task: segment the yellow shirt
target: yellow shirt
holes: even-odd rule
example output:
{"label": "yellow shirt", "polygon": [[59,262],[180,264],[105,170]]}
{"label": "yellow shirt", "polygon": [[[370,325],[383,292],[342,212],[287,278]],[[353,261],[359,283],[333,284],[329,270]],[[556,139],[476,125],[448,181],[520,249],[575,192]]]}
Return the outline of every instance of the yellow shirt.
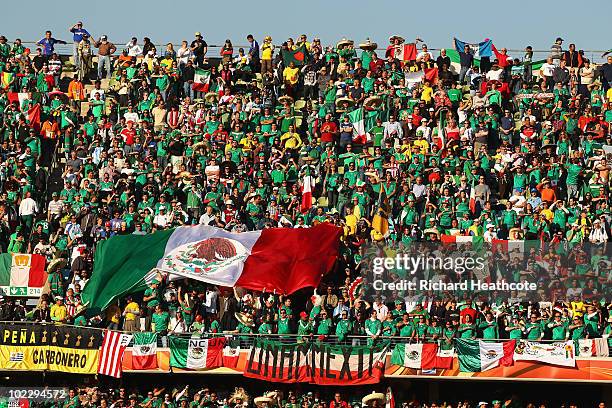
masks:
{"label": "yellow shirt", "polygon": [[433,93],[433,88],[432,88],[428,86],[423,86],[422,92],[421,99],[422,100],[428,103],[431,102]]}
{"label": "yellow shirt", "polygon": [[289,82],[294,85],[295,84],[297,84],[299,78],[298,74],[299,72],[299,68],[295,67],[295,68],[286,67],[283,71],[283,76],[284,80]]}
{"label": "yellow shirt", "polygon": [[546,208],[540,212],[540,216],[541,215],[546,218],[549,222],[553,220],[554,216],[554,214],[550,209]]}
{"label": "yellow shirt", "polygon": [[112,305],[107,309],[106,316],[108,321],[118,324],[119,323],[120,315],[121,315],[119,307],[116,305]]}
{"label": "yellow shirt", "polygon": [[128,321],[133,321],[137,319],[137,315],[130,312],[134,312],[139,313],[140,311],[138,303],[134,302],[130,302],[132,303],[127,304],[124,310],[126,312],[125,316],[125,320]]}
{"label": "yellow shirt", "polygon": [[261,59],[264,60],[272,60],[272,57],[274,46],[273,44],[266,42],[265,41],[261,48],[262,52]]}
{"label": "yellow shirt", "polygon": [[424,139],[418,139],[413,142],[415,147],[416,146],[419,147],[421,155],[422,154],[426,154],[429,150],[429,143]]}
{"label": "yellow shirt", "polygon": [[606,95],[608,102],[612,102],[612,88],[610,88],[606,93]]}
{"label": "yellow shirt", "polygon": [[302,146],[302,142],[300,137],[299,134],[295,133],[287,132],[281,136],[281,142],[285,141],[284,147],[287,149],[297,149],[301,147]]}
{"label": "yellow shirt", "polygon": [[60,305],[54,304],[53,306],[52,304],[50,311],[50,315],[51,319],[55,322],[62,322],[66,320],[67,316],[67,309],[65,305]]}
{"label": "yellow shirt", "polygon": [[243,148],[243,150],[248,151],[252,150],[253,146],[254,146],[255,140],[245,137],[241,139],[239,143]]}
{"label": "yellow shirt", "polygon": [[353,235],[356,231],[356,226],[358,219],[355,215],[351,214],[345,216],[345,221],[346,225],[349,229],[349,231],[348,235]]}

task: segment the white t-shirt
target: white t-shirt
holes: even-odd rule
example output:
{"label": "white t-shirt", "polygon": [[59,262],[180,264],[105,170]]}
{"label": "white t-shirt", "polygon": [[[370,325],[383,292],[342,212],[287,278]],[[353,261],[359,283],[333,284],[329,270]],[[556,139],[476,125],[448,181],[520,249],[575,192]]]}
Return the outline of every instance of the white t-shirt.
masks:
{"label": "white t-shirt", "polygon": [[91,90],[90,94],[90,98],[91,100],[95,100],[96,93],[97,94],[99,94],[101,100],[104,100],[105,91],[102,89],[95,89],[95,88]]}
{"label": "white t-shirt", "polygon": [[180,48],[177,52],[177,61],[181,64],[187,64],[187,63],[193,56],[193,52],[188,47],[186,48]]}
{"label": "white t-shirt", "polygon": [[554,69],[555,69],[555,65],[547,63],[544,63],[541,68],[541,71],[545,77],[552,77]]}
{"label": "white t-shirt", "polygon": [[581,80],[581,84],[585,85],[589,85],[593,82],[593,78],[592,74],[594,73],[594,69],[593,67],[585,68],[587,67],[582,67],[579,72],[580,74]]}

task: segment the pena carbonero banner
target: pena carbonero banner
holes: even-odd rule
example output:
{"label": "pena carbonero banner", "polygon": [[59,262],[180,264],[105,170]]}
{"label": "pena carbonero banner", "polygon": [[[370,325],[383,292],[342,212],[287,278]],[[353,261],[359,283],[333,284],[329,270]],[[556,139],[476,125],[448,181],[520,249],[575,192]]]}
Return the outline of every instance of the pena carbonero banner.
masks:
{"label": "pena carbonero banner", "polygon": [[295,343],[286,343],[264,340],[257,340],[249,355],[244,372],[244,376],[272,382],[292,383],[303,382],[326,385],[358,385],[379,383],[383,375],[387,347],[378,347],[339,345],[332,345],[315,342]]}
{"label": "pena carbonero banner", "polygon": [[3,326],[0,330],[0,369],[25,371],[30,370],[44,370],[86,374],[96,374],[98,365],[98,354],[102,341],[102,332],[98,330],[54,325],[9,325]]}

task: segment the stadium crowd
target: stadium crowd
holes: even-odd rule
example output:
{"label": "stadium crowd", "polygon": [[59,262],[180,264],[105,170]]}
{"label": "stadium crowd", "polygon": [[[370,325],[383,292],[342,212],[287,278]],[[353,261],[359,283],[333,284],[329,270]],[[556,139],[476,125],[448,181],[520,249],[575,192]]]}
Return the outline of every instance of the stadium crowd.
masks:
{"label": "stadium crowd", "polygon": [[[148,38],[115,45],[106,35],[95,38],[79,22],[69,29],[74,53],[69,63],[55,52],[55,44],[66,44],[47,31],[33,52],[16,39],[12,44],[0,35],[0,252],[43,254],[49,262],[49,290],[34,310],[22,299],[3,298],[0,320],[30,320],[171,333],[200,332],[273,333],[306,336],[398,336],[421,339],[483,338],[574,339],[608,336],[612,331],[611,265],[605,246],[610,238],[610,170],[612,106],[612,55],[601,65],[592,64],[572,43],[566,50],[558,37],[546,61],[536,65],[531,47],[515,59],[504,49],[477,60],[469,46],[458,51],[459,61],[452,61],[444,49],[436,57],[420,39],[414,59],[397,59],[406,39],[394,35],[381,50],[370,40],[358,45],[347,39],[326,46],[304,35],[277,43],[267,35],[260,43],[249,34],[247,47],[236,50],[228,39],[222,47],[219,59],[209,57],[208,45],[200,32],[177,49],[170,43],[160,48]],[[341,258],[315,296],[233,293],[195,282],[154,281],[144,293],[131,295],[99,317],[85,318],[79,294],[91,276],[96,244],[117,235],[143,234],[184,225],[205,224],[236,232],[274,227],[305,228],[326,221],[344,228]],[[445,237],[467,237],[493,244],[498,240],[540,242],[522,261],[492,251],[496,276],[517,280],[527,276],[538,283],[538,292],[491,294],[408,292],[378,293],[367,284],[371,259],[364,246],[397,245],[433,253]],[[303,184],[312,184],[312,203],[302,200]],[[440,251],[462,251],[450,243]],[[356,286],[359,275],[367,278]]]}
{"label": "stadium crowd", "polygon": [[[495,399],[490,402],[481,400],[473,401],[468,399],[462,400],[437,402],[420,400],[415,396],[408,396],[403,400],[394,398],[390,406],[386,394],[373,392],[361,398],[356,395],[346,396],[340,391],[301,391],[289,389],[286,393],[278,390],[266,392],[262,395],[254,398],[241,387],[237,387],[231,392],[216,389],[212,387],[195,388],[188,385],[183,388],[172,388],[165,385],[146,390],[122,386],[117,388],[97,387],[72,387],[64,391],[66,396],[53,401],[31,403],[36,407],[50,407],[73,408],[81,407],[102,408],[112,407],[173,408],[194,408],[201,407],[224,408],[244,408],[248,407],[267,408],[364,408],[368,407],[381,408],[385,406],[407,408],[532,408],[536,407],[543,408],[556,406],[547,401],[537,403],[524,401],[524,396],[508,395],[501,399]],[[586,403],[571,402],[560,406],[568,408],[581,408],[591,406]],[[598,408],[607,408],[605,401],[592,406]]]}

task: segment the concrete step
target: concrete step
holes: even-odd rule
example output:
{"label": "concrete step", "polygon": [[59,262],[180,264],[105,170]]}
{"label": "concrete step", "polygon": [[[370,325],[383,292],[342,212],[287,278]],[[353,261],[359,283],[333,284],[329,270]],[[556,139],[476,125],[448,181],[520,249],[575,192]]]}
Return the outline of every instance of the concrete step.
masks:
{"label": "concrete step", "polygon": [[89,102],[82,102],[81,105],[81,109],[80,116],[85,116],[87,113],[89,109]]}

